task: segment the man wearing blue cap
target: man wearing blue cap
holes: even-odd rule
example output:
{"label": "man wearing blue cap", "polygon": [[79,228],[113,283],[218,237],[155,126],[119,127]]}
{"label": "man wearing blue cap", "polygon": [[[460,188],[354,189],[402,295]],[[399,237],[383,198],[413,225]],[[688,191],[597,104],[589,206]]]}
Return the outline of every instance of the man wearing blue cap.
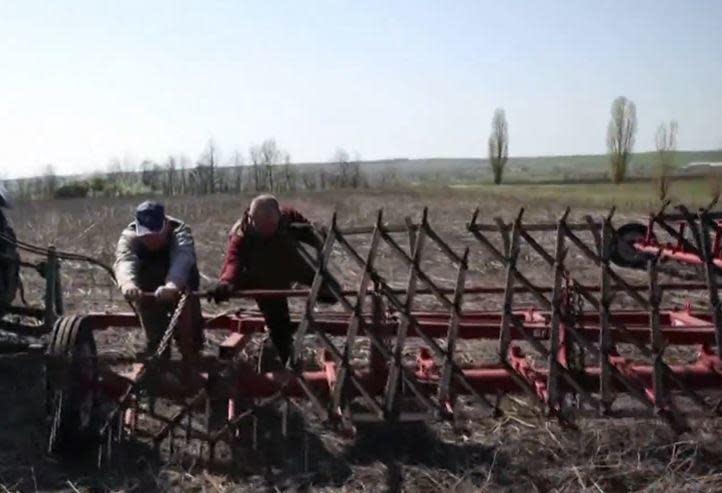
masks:
{"label": "man wearing blue cap", "polygon": [[[199,279],[194,242],[190,228],[180,220],[166,216],[163,204],[147,200],[137,207],[135,219],[122,233],[117,246],[114,268],[118,284],[125,298],[135,303],[143,326],[146,332],[147,351],[152,352],[157,347],[169,322],[171,314],[182,291],[198,289]],[[200,303],[198,297],[189,297],[176,327],[176,338],[180,352],[188,368],[196,360],[203,342],[202,328],[203,324]],[[154,296],[143,296],[143,293],[153,293]]]}

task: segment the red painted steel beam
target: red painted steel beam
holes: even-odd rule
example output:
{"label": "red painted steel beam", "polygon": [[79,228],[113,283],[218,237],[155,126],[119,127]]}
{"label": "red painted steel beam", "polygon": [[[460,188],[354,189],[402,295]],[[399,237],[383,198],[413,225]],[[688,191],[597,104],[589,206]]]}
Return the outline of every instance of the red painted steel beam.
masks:
{"label": "red painted steel beam", "polygon": [[[293,289],[281,290],[255,289],[238,291],[231,294],[229,299],[242,299],[265,300],[276,299],[305,298],[309,296],[311,289]],[[502,286],[467,286],[463,289],[465,295],[485,294],[489,295],[494,294],[503,295],[506,288]],[[688,290],[707,290],[706,284],[700,283],[687,283],[673,282],[671,283],[659,283],[663,289]],[[636,285],[629,285],[623,288],[612,285],[611,291],[631,289],[635,291],[648,291],[648,286],[644,284]],[[416,290],[416,295],[435,295],[435,291],[429,288],[423,287]],[[638,243],[634,246],[639,249],[654,248],[655,252],[661,248],[653,244]],[[600,285],[581,285],[584,290],[591,292],[600,292]],[[551,286],[535,286],[534,290],[545,293],[551,293],[553,289]],[[197,291],[190,294],[205,299],[212,295],[207,291]],[[515,293],[526,293],[530,291],[528,287],[516,285],[513,289]],[[398,295],[406,295],[406,288],[392,288],[391,293]],[[355,297],[358,293],[354,290],[344,290],[340,292],[346,297]],[[454,292],[454,288],[440,287],[438,291],[451,296]],[[141,295],[145,297],[155,297],[154,293],[147,292]],[[371,291],[366,296],[374,295]],[[675,250],[670,247],[670,251]]]}
{"label": "red painted steel beam", "polygon": [[[236,384],[238,392],[245,398],[260,398],[269,397],[280,391],[290,397],[304,397],[305,393],[294,377],[286,371],[279,371],[262,374],[251,370],[239,373]],[[521,392],[522,390],[504,367],[481,367],[463,369],[463,375],[477,393],[490,395],[500,392]],[[677,378],[689,388],[699,390],[722,387],[722,376],[718,360],[712,364],[702,361],[693,364],[669,366]],[[323,370],[303,372],[303,378],[307,384],[318,397],[327,398],[330,393],[328,368]],[[385,380],[367,371],[358,371],[358,379],[371,395],[378,396],[383,394]],[[599,367],[587,367],[584,374],[579,377],[579,385],[589,392],[598,392],[601,371]],[[628,369],[644,387],[652,388],[654,368],[650,365],[629,364]],[[426,387],[430,395],[435,393],[439,378],[432,368],[422,367],[416,375],[423,387]],[[545,369],[536,369],[520,364],[518,370],[524,372],[533,381],[545,382],[549,372]],[[455,383],[452,387],[452,392],[456,395],[468,395],[468,389]],[[546,395],[546,390],[543,386],[536,389],[541,395]],[[621,392],[625,390],[621,386],[616,389]]]}
{"label": "red painted steel beam", "polygon": [[[715,335],[708,315],[679,311],[662,312],[662,332],[668,344],[682,345],[713,344]],[[500,330],[501,314],[493,312],[471,312],[460,319],[458,337],[462,339],[498,339]],[[259,316],[241,316],[214,317],[206,329],[213,330],[223,329],[242,334],[258,333],[265,331],[265,320]],[[650,341],[651,331],[648,324],[649,316],[647,312],[620,311],[612,313],[612,317],[624,323],[634,340],[645,343]],[[95,331],[113,327],[138,327],[137,320],[134,314],[128,313],[87,315],[87,322]],[[418,321],[419,329],[429,336],[436,338],[444,338],[448,329],[448,314],[421,312],[415,314]],[[517,313],[524,322],[526,329],[539,339],[548,339],[550,327],[547,321],[551,318],[547,312],[532,312]],[[347,330],[348,314],[326,313],[316,314],[319,329],[332,336],[344,336]],[[597,341],[599,332],[598,314],[586,313],[581,318],[578,332],[592,341]],[[389,320],[383,328],[392,336],[398,324],[395,320]],[[611,329],[612,337],[614,342],[633,342],[623,338],[619,332]],[[524,335],[513,326],[511,332],[513,340],[522,340]],[[415,337],[413,330],[408,336]]]}
{"label": "red painted steel beam", "polygon": [[[700,265],[705,262],[697,255],[693,253],[679,250],[675,247],[671,245],[660,245],[641,243],[635,243],[634,245],[635,249],[641,252],[650,254],[655,256],[659,255],[661,260],[673,260],[682,263],[692,265]],[[719,267],[722,267],[722,259],[714,258],[713,263]]]}
{"label": "red painted steel beam", "polygon": [[[289,397],[305,398],[306,394],[294,375],[287,370],[259,373],[249,364],[241,364],[237,369],[233,385],[241,398],[267,398],[281,391]],[[681,383],[693,390],[722,388],[722,364],[719,358],[710,351],[703,348],[698,360],[691,364],[673,365],[669,367]],[[462,370],[465,379],[476,393],[491,395],[501,392],[521,392],[522,390],[506,368],[494,365],[466,368]],[[534,387],[537,394],[544,400],[549,396],[546,387],[548,369],[533,367],[518,348],[513,350],[513,368]],[[302,372],[302,376],[308,387],[321,399],[329,398],[335,377],[335,365],[327,358],[323,358],[322,370]],[[417,360],[416,377],[424,390],[430,395],[436,393],[440,377],[440,370],[427,350],[422,349]],[[653,389],[654,373],[653,366],[620,360],[615,362],[624,365],[624,373],[633,376],[636,381],[648,389]],[[386,376],[367,370],[358,370],[356,374],[359,381],[372,396],[381,396],[385,390]],[[110,372],[104,375],[102,382],[103,389],[110,396],[121,396],[136,372],[131,372],[126,376]],[[589,392],[598,392],[601,372],[599,366],[588,367],[576,378],[579,385]],[[453,395],[467,395],[470,391],[456,382],[451,389]],[[170,389],[158,388],[157,396],[175,397]],[[616,389],[622,393],[624,389],[620,384]],[[563,384],[563,390],[573,391]]]}

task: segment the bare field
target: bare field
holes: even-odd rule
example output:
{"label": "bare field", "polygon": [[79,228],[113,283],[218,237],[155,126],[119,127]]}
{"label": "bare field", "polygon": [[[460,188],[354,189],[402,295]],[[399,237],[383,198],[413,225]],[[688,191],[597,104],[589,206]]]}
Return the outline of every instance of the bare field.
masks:
{"label": "bare field", "polygon": [[[10,490],[235,491],[717,491],[722,490],[722,457],[719,442],[720,421],[698,420],[694,433],[677,436],[665,425],[648,417],[580,420],[580,430],[574,433],[538,416],[522,401],[510,401],[507,416],[498,420],[466,418],[453,429],[449,424],[412,425],[390,430],[380,427],[361,429],[356,440],[342,439],[313,424],[312,466],[308,472],[299,467],[299,443],[279,440],[275,457],[252,457],[222,466],[212,466],[183,455],[169,462],[159,460],[140,446],[121,466],[101,474],[74,464],[57,464],[29,446],[27,453],[0,454],[0,483]],[[483,187],[462,189],[445,188],[308,193],[285,196],[282,201],[299,209],[311,220],[327,224],[335,210],[341,225],[372,225],[382,208],[385,222],[401,223],[407,216],[418,222],[424,205],[429,207],[429,223],[460,254],[470,247],[470,271],[465,285],[503,285],[504,266],[483,250],[465,228],[475,208],[480,208],[479,222],[491,223],[496,215],[510,222],[524,205],[527,222],[555,222],[567,204],[576,206],[571,217],[579,221],[588,214],[598,218],[607,214],[608,190],[552,187],[540,191],[526,187]],[[143,197],[128,199],[98,199],[21,203],[10,215],[20,240],[39,245],[55,244],[60,249],[88,254],[110,264],[119,232],[132,218],[134,207]],[[227,232],[251,198],[220,195],[211,197],[170,197],[166,202],[168,213],[191,224],[196,240],[200,268],[205,285],[215,279],[223,259]],[[62,266],[66,310],[71,313],[125,309],[122,299],[101,270],[69,263]],[[100,352],[130,354],[142,345],[141,333],[110,330],[97,336]],[[456,269],[438,249],[428,248],[422,266],[440,286],[454,287]],[[552,272],[540,258],[524,248],[519,268],[537,285],[550,285]],[[392,285],[404,286],[408,271],[388,248],[381,249],[378,260],[381,273]],[[634,198],[639,192],[632,189],[614,223],[643,219],[654,200]],[[461,364],[495,361],[495,344],[471,342],[460,346]],[[598,283],[600,269],[572,249],[567,263],[580,282]],[[334,271],[346,286],[355,289],[359,270],[339,248],[332,256]],[[464,309],[501,310],[501,296],[467,296]],[[705,300],[677,292],[664,299],[667,306],[681,306],[688,301],[703,308]],[[38,300],[41,283],[31,272],[24,277],[28,301]],[[629,282],[646,282],[644,273],[623,272]],[[438,308],[431,297],[420,297],[418,308]],[[553,249],[554,234],[538,236],[544,248]],[[357,237],[352,242],[364,256],[368,237]],[[518,306],[534,304],[529,295],[517,297]],[[616,306],[629,308],[634,304],[622,296]],[[705,201],[704,193],[693,194],[697,206]],[[681,352],[674,357],[684,361],[693,355]],[[406,245],[405,235],[395,235],[400,244]],[[209,352],[218,339],[209,336]],[[219,307],[204,305],[207,311],[216,311]]]}

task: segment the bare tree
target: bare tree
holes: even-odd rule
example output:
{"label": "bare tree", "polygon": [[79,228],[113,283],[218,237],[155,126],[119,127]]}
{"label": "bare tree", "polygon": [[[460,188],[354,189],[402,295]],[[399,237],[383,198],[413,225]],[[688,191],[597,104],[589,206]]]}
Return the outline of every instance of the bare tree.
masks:
{"label": "bare tree", "polygon": [[308,170],[301,173],[301,177],[303,184],[305,190],[315,190],[317,187],[317,183],[316,174],[315,170]]}
{"label": "bare tree", "polygon": [[290,155],[286,152],[284,152],[284,164],[283,171],[284,169],[285,187],[285,191],[289,192],[291,191],[295,191],[296,187],[296,175],[292,165],[291,164]]}
{"label": "bare tree", "polygon": [[338,170],[337,184],[341,189],[349,186],[351,172],[350,159],[349,153],[345,149],[338,147],[334,152],[334,153],[330,161],[337,166]]}
{"label": "bare tree", "polygon": [[262,157],[261,155],[260,146],[252,146],[249,151],[249,155],[251,160],[253,172],[254,188],[256,192],[260,191],[265,187],[262,181],[261,172]]}
{"label": "bare tree", "polygon": [[191,163],[190,159],[185,155],[181,155],[179,159],[178,166],[179,166],[178,173],[179,193],[184,194],[188,193],[188,168],[190,167]]}
{"label": "bare tree", "polygon": [[218,150],[212,138],[208,142],[206,149],[197,162],[193,177],[197,188],[196,192],[202,194],[212,194],[216,192],[217,182],[216,171],[218,159]]}
{"label": "bare tree", "polygon": [[493,173],[494,184],[500,184],[502,180],[504,168],[508,160],[508,144],[509,140],[508,131],[508,125],[506,119],[504,110],[498,107],[495,111],[492,121],[492,130],[488,142],[488,152],[490,165]]}
{"label": "bare tree", "polygon": [[618,184],[623,182],[626,175],[628,166],[633,150],[637,125],[636,105],[622,95],[613,101],[611,108],[611,119],[608,126],[607,135],[607,145],[610,159],[612,178],[613,183]]}
{"label": "bare tree", "polygon": [[266,139],[261,145],[261,149],[260,150],[262,162],[266,170],[266,178],[269,190],[274,192],[274,180],[273,169],[274,165],[280,164],[283,153],[278,149],[275,139]]}
{"label": "bare tree", "polygon": [[656,187],[660,200],[666,200],[669,190],[669,175],[673,166],[674,159],[677,146],[678,125],[676,121],[670,121],[668,125],[662,122],[658,127],[655,136],[655,142],[657,153],[657,174]]}
{"label": "bare tree", "polygon": [[176,162],[175,157],[169,156],[166,166],[166,178],[164,184],[164,195],[169,196],[174,196],[176,189]]}
{"label": "bare tree", "polygon": [[150,160],[146,159],[140,165],[141,177],[141,181],[143,185],[153,191],[161,190],[162,167]]}
{"label": "bare tree", "polygon": [[238,150],[234,154],[233,166],[234,170],[234,184],[233,188],[234,192],[240,194],[243,188],[243,156]]}
{"label": "bare tree", "polygon": [[361,154],[355,151],[353,160],[350,164],[351,168],[351,186],[354,188],[359,188],[364,184],[365,180],[361,172]]}
{"label": "bare tree", "polygon": [[274,180],[274,168],[282,163],[287,158],[290,162],[290,156],[284,151],[277,146],[275,139],[271,138],[265,140],[262,144],[251,147],[249,154],[253,166],[254,180],[256,191],[266,190],[275,191],[277,184]]}
{"label": "bare tree", "polygon": [[398,170],[395,166],[391,165],[384,168],[381,172],[379,176],[379,183],[382,188],[393,187],[398,186],[399,182],[399,177]]}
{"label": "bare tree", "polygon": [[49,164],[45,167],[42,179],[43,184],[41,188],[41,195],[47,198],[53,198],[58,187],[58,180],[56,175],[55,170],[52,164]]}

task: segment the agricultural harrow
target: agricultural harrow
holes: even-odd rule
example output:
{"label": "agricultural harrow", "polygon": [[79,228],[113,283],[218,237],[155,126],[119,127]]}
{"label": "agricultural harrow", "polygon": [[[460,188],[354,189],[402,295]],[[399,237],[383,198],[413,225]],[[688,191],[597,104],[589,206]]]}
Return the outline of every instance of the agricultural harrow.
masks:
{"label": "agricultural harrow", "polygon": [[[523,209],[509,221],[498,218],[487,222],[477,210],[463,228],[434,228],[425,209],[419,220],[387,225],[380,211],[373,225],[341,228],[335,216],[327,228],[312,228],[324,245],[317,253],[299,245],[299,252],[317,274],[309,289],[237,292],[232,303],[245,299],[286,298],[298,307],[291,318],[296,325],[294,355],[287,367],[254,365],[243,352],[266,327],[260,313],[237,307],[205,317],[206,332],[220,330],[226,335],[216,354],[199,363],[199,385],[168,386],[161,375],[173,371],[174,362],[161,357],[173,338],[177,317],[189,297],[205,293],[184,293],[156,352],[119,370],[99,356],[94,334],[105,329],[139,327],[135,313],[64,315],[55,320],[47,344],[50,449],[58,451],[97,444],[99,462],[110,460],[117,444],[131,437],[172,450],[179,440],[197,439],[207,445],[211,459],[218,443],[237,443],[261,406],[276,401],[312,414],[334,428],[352,434],[360,421],[454,420],[504,414],[507,394],[522,394],[538,412],[572,429],[580,416],[617,415],[631,410],[657,415],[678,432],[686,431],[689,415],[719,415],[717,395],[722,387],[722,316],[717,281],[722,262],[722,214],[708,208],[693,212],[681,206],[670,213],[668,203],[645,224],[629,223],[615,229],[615,210],[604,217],[572,221],[568,209],[553,223],[525,223]],[[322,286],[327,286],[337,303],[323,306],[318,299]],[[681,280],[677,272],[688,265],[694,272]]]}

